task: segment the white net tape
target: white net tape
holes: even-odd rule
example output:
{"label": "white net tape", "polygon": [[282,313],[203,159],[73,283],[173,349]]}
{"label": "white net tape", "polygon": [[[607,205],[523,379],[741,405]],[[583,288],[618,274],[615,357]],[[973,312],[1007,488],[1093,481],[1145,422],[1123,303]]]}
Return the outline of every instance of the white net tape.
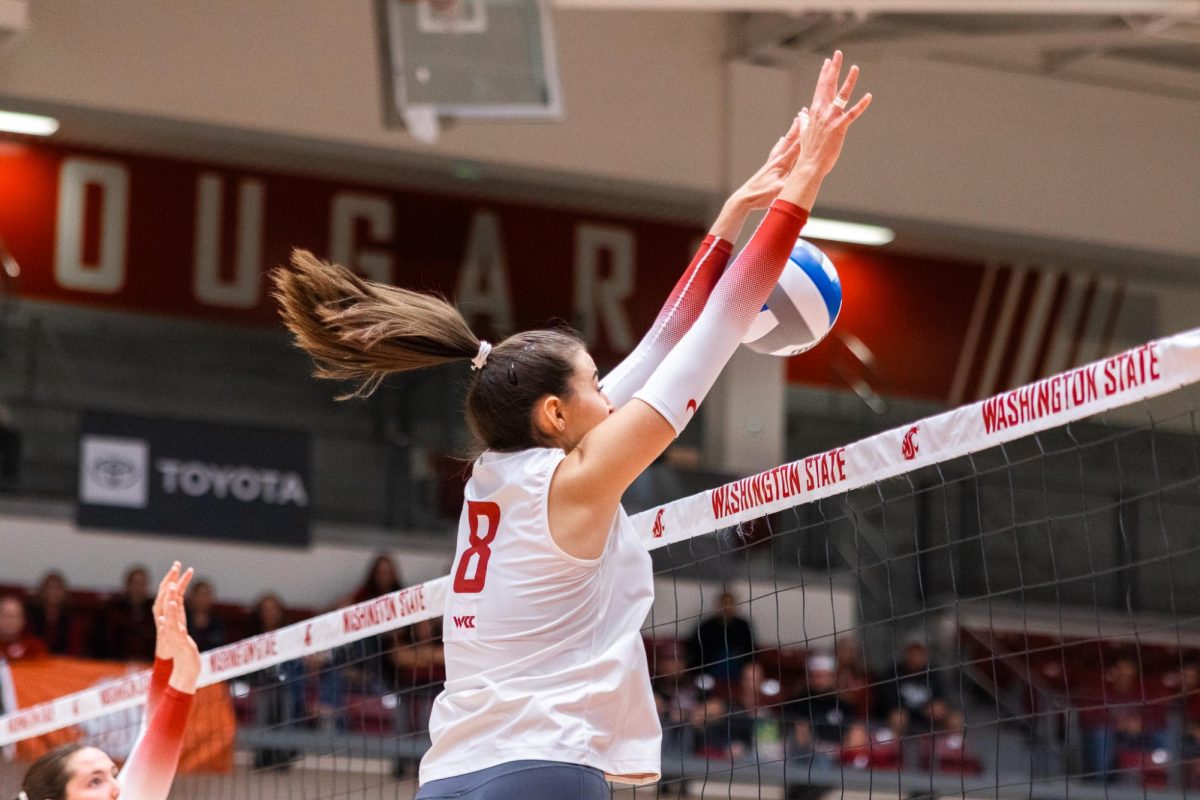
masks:
{"label": "white net tape", "polygon": [[[1200,329],[1149,343],[990,398],[872,436],[855,443],[801,459],[638,514],[632,520],[650,550],[867,485],[1167,393],[1200,381]],[[443,615],[449,577],[443,577],[203,653],[202,687],[223,682]],[[112,684],[80,692],[0,716],[0,747],[143,704],[149,677],[148,670]]]}

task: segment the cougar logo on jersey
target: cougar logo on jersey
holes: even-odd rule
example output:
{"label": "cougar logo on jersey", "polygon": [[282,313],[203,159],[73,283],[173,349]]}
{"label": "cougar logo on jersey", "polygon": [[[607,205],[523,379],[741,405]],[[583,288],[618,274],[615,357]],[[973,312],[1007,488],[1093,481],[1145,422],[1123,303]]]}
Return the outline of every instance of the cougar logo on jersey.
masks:
{"label": "cougar logo on jersey", "polygon": [[915,440],[915,438],[920,426],[914,426],[905,433],[903,438],[901,450],[902,455],[905,460],[914,460],[919,449],[919,447]]}
{"label": "cougar logo on jersey", "polygon": [[656,514],[652,530],[652,534],[653,538],[660,538],[664,535],[665,529],[663,521],[663,517],[665,509],[659,508]]}

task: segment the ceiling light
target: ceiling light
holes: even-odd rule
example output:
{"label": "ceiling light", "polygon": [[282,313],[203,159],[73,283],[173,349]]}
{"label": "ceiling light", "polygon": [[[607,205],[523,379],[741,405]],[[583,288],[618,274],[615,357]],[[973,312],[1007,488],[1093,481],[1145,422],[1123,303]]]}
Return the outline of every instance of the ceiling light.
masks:
{"label": "ceiling light", "polygon": [[814,217],[810,217],[802,230],[804,237],[809,238],[873,246],[880,246],[892,242],[895,237],[894,231],[884,227]]}
{"label": "ceiling light", "polygon": [[0,131],[27,135],[42,136],[49,136],[55,133],[59,128],[59,121],[47,116],[5,111],[0,111]]}

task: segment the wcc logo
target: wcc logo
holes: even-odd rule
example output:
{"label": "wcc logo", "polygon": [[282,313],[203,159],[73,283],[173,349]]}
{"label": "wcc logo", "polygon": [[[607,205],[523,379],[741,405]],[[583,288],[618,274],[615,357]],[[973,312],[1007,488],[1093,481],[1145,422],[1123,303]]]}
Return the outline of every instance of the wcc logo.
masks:
{"label": "wcc logo", "polygon": [[665,529],[663,521],[664,508],[659,508],[656,514],[652,529],[652,534],[653,538],[660,538],[664,535]]}
{"label": "wcc logo", "polygon": [[920,426],[913,426],[904,435],[901,448],[901,454],[905,460],[914,460],[919,449],[919,447],[915,440],[915,438]]}
{"label": "wcc logo", "polygon": [[452,617],[455,628],[464,629],[475,629],[475,615],[465,615],[461,616],[455,615]]}

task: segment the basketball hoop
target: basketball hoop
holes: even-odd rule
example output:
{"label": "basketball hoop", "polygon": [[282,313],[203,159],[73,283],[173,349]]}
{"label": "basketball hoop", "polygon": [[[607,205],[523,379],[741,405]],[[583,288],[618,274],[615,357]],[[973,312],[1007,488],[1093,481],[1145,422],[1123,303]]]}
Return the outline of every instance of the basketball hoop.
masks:
{"label": "basketball hoop", "polygon": [[381,38],[386,122],[403,126],[415,140],[427,143],[436,141],[442,121],[461,119],[558,119],[561,115],[561,95],[549,16],[550,0],[376,0],[377,16]]}

